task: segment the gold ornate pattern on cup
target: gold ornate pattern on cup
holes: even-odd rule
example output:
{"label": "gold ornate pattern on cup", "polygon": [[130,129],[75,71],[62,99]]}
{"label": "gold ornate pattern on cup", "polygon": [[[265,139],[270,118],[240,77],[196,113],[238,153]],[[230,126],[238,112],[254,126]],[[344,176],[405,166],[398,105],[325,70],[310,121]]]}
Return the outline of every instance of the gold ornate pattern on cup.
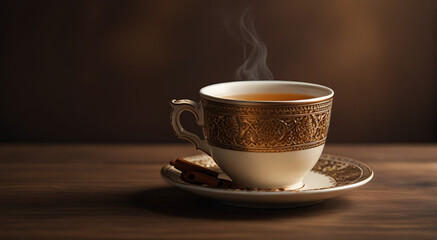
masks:
{"label": "gold ornate pattern on cup", "polygon": [[301,150],[317,147],[325,143],[328,131],[331,113],[332,99],[321,102],[297,105],[236,105],[211,101],[202,98],[201,103],[204,109],[205,123],[203,128],[205,137],[209,144],[215,146],[227,149],[254,152],[283,152]]}

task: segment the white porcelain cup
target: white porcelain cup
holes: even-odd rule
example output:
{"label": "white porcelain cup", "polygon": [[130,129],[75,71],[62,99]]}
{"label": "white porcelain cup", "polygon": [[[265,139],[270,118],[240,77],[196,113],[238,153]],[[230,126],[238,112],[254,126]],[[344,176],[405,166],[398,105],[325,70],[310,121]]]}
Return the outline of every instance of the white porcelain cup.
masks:
{"label": "white porcelain cup", "polygon": [[[171,124],[177,137],[191,141],[196,147],[211,156],[220,168],[235,182],[246,187],[259,188],[282,188],[295,189],[303,186],[303,178],[312,168],[318,160],[323,150],[328,131],[334,92],[330,88],[315,84],[301,82],[266,80],[255,81],[239,81],[220,83],[203,87],[200,91],[200,103],[185,99],[181,100],[172,100]],[[253,101],[233,99],[228,98],[231,96],[251,94],[291,94],[289,93],[310,95],[308,99],[283,101]],[[196,116],[197,122],[203,129],[204,139],[184,129],[180,122],[180,116],[183,111],[190,111]]]}

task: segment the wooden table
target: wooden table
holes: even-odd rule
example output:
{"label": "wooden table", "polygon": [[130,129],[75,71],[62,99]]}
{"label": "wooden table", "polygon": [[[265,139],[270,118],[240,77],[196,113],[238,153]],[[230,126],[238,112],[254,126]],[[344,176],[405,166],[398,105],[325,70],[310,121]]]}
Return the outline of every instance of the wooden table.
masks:
{"label": "wooden table", "polygon": [[375,172],[375,178],[368,184],[353,191],[315,206],[295,209],[271,210],[249,209],[229,207],[188,193],[166,184],[160,177],[159,172],[161,167],[176,157],[197,154],[190,145],[0,145],[0,239],[69,239],[73,238],[90,239],[106,238],[113,239],[304,239],[437,239],[437,144],[418,144],[414,145],[327,145],[325,152],[354,158],[369,164]]}

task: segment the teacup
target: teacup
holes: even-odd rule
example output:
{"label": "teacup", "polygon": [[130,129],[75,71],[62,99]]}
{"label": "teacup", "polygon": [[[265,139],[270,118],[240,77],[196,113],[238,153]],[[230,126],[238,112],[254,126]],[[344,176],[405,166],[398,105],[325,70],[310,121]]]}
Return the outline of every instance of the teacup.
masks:
{"label": "teacup", "polygon": [[[235,182],[246,187],[259,188],[280,188],[295,189],[303,186],[303,178],[312,168],[318,160],[323,150],[326,141],[330,119],[334,92],[330,88],[320,85],[308,83],[290,81],[258,80],[256,81],[236,81],[215,84],[204,87],[200,90],[200,103],[185,99],[171,101],[172,110],[171,117],[171,123],[177,137],[191,141],[196,147],[212,157],[219,167]],[[180,116],[183,111],[190,111],[196,116],[197,122],[203,129],[204,139],[184,129],[180,122]],[[297,99],[268,100],[270,95],[285,96],[289,94],[305,95],[309,98]],[[264,98],[249,100],[241,96],[264,96]]]}

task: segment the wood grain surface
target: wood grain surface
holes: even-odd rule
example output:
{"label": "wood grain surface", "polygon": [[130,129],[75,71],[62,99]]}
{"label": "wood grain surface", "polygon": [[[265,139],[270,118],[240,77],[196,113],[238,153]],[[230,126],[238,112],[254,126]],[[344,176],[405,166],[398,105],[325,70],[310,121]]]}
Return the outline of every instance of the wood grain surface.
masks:
{"label": "wood grain surface", "polygon": [[370,183],[360,188],[315,206],[295,209],[270,210],[237,208],[225,206],[170,186],[160,178],[159,171],[161,167],[176,158],[198,153],[189,145],[0,145],[0,239],[268,239],[437,239],[437,144],[411,145],[328,145],[324,152],[355,158],[368,164],[375,172],[375,177]]}

